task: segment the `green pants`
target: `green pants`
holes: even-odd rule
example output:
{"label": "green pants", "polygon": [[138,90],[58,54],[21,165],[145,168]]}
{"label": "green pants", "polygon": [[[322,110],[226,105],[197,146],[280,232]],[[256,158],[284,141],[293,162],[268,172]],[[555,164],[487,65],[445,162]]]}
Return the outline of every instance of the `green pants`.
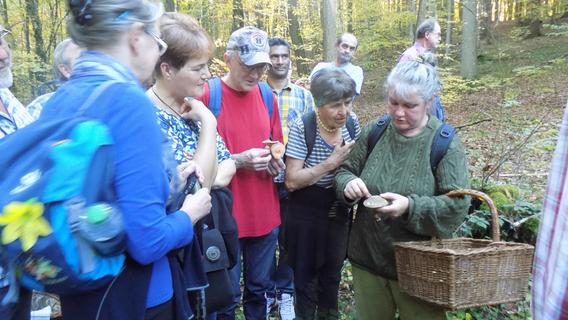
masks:
{"label": "green pants", "polygon": [[398,285],[398,281],[390,280],[353,266],[352,268],[356,307],[359,320],[394,320],[397,309],[401,320],[412,320],[416,319],[425,320],[446,320],[445,311],[435,306],[400,292]]}

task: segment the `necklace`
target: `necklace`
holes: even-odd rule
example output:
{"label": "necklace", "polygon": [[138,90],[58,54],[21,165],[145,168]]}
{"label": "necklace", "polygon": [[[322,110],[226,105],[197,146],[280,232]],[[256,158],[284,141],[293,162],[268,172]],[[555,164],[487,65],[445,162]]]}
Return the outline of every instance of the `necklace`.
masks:
{"label": "necklace", "polygon": [[154,86],[152,86],[151,89],[153,93],[159,101],[178,116],[181,118],[182,118],[182,115],[179,113],[168,104],[159,96],[155,90]]}
{"label": "necklace", "polygon": [[335,128],[331,129],[324,125],[324,124],[320,118],[319,114],[320,113],[316,111],[316,117],[321,128],[325,131],[329,133],[333,133],[337,132],[338,128]]}

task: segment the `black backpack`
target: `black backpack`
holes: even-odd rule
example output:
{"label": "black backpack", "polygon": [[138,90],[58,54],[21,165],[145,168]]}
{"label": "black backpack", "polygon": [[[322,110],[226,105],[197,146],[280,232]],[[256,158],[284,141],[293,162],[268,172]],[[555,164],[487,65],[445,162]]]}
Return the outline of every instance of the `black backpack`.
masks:
{"label": "black backpack", "polygon": [[[439,163],[446,153],[456,132],[455,128],[444,122],[437,130],[431,146],[430,159],[431,169],[434,177]],[[377,121],[369,134],[367,141],[367,153],[366,158],[368,158],[372,151],[391,121],[391,117],[388,115],[382,115]]]}

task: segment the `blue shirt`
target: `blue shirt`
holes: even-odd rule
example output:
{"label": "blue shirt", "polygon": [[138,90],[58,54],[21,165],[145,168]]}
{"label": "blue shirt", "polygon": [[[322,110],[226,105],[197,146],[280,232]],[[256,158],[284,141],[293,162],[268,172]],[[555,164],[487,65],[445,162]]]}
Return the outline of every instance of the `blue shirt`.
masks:
{"label": "blue shirt", "polygon": [[[192,223],[186,213],[179,211],[166,215],[165,204],[169,195],[169,185],[162,156],[164,137],[158,125],[154,107],[138,82],[114,85],[120,87],[115,91],[112,86],[108,93],[99,98],[105,102],[97,107],[105,108],[103,122],[109,127],[114,143],[114,166],[115,174],[114,183],[118,206],[123,213],[124,225],[128,236],[127,253],[139,264],[154,264],[147,297],[146,306],[152,307],[167,301],[173,296],[171,275],[166,255],[172,250],[186,245],[192,241],[194,233]],[[103,74],[75,76],[75,72],[69,81],[56,92],[44,107],[42,117],[54,117],[75,112],[96,87],[110,78]]]}

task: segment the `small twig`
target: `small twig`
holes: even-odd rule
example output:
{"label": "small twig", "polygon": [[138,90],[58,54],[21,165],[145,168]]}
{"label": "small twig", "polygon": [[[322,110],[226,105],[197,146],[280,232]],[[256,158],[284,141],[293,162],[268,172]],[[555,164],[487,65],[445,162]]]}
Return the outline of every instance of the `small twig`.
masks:
{"label": "small twig", "polygon": [[537,213],[530,216],[528,216],[520,220],[513,223],[512,226],[513,228],[517,228],[524,223],[529,220],[535,217],[537,217],[541,215],[541,213]]}
{"label": "small twig", "polygon": [[538,124],[534,126],[528,135],[520,142],[510,148],[505,152],[502,155],[495,166],[487,172],[484,175],[482,179],[482,185],[484,185],[491,176],[497,172],[506,161],[510,160],[512,156],[519,152],[536,133],[541,127],[547,115],[543,115]]}
{"label": "small twig", "polygon": [[476,125],[480,123],[485,122],[491,121],[494,119],[490,118],[485,118],[487,119],[483,119],[475,121],[461,125],[455,127],[456,131],[457,130],[467,127]]}

